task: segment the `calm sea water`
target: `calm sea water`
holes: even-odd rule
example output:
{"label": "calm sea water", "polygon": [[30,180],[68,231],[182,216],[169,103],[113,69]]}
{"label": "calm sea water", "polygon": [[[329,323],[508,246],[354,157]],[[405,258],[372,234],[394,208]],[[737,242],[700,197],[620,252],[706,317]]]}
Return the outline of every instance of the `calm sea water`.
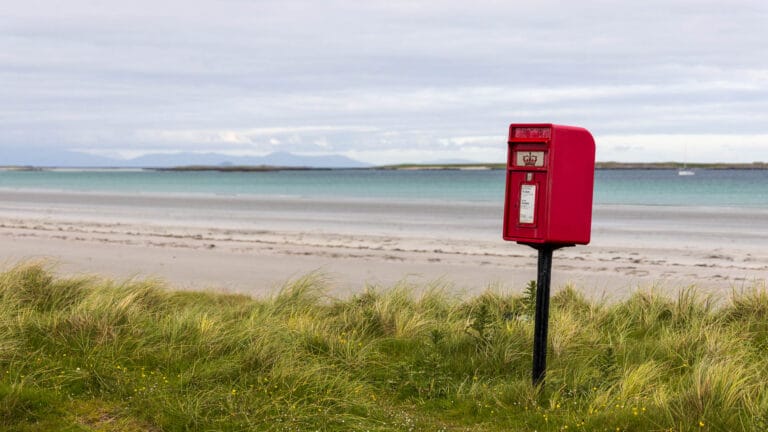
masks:
{"label": "calm sea water", "polygon": [[[329,198],[333,197],[386,199],[393,200],[447,200],[488,202],[503,201],[505,172],[501,170],[487,171],[389,171],[367,170],[301,171],[262,172],[250,173],[194,172],[118,171],[0,171],[0,189],[35,189],[103,192],[238,195],[257,195]],[[690,206],[740,206],[768,208],[768,171],[752,170],[698,170],[694,176],[678,176],[675,170],[600,170],[596,172],[595,204],[677,205]]]}

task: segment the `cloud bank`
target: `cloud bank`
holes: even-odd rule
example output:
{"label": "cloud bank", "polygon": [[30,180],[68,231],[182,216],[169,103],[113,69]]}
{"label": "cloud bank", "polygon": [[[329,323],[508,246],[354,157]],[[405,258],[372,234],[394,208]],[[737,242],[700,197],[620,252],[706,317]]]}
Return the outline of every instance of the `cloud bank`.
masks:
{"label": "cloud bank", "polygon": [[86,150],[95,154],[133,156],[151,152],[210,151],[257,155],[279,150],[308,154],[339,153],[374,164],[452,159],[503,161],[506,126],[512,122],[549,122],[579,125],[590,129],[597,138],[599,160],[648,161],[679,159],[687,145],[689,161],[768,161],[768,56],[764,55],[768,6],[765,1],[650,1],[632,5],[593,0],[580,2],[424,1],[315,2],[258,0],[100,2],[73,0],[65,2],[29,1],[5,7],[0,24],[0,146]]}

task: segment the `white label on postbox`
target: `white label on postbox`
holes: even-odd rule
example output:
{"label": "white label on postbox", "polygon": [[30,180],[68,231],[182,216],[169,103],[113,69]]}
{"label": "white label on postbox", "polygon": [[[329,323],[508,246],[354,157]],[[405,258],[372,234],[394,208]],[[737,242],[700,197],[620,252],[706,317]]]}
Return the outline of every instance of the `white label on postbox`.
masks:
{"label": "white label on postbox", "polygon": [[541,151],[517,151],[515,159],[515,165],[518,166],[543,167],[544,165],[545,152]]}
{"label": "white label on postbox", "polygon": [[522,184],[520,194],[520,204],[519,223],[524,224],[530,224],[534,223],[535,206],[536,196],[536,184]]}

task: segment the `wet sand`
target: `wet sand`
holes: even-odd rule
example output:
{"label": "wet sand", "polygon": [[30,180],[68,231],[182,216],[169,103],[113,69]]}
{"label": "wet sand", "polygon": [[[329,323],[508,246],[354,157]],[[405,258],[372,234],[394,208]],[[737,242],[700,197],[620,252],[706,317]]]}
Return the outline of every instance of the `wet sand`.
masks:
{"label": "wet sand", "polygon": [[[0,263],[6,268],[20,261],[43,259],[53,263],[60,274],[95,274],[118,278],[162,278],[175,288],[224,290],[261,296],[273,294],[285,281],[316,270],[328,276],[333,295],[344,295],[362,290],[366,285],[389,287],[404,279],[418,285],[440,280],[469,295],[489,288],[519,291],[536,276],[536,252],[531,248],[501,240],[502,204],[426,202],[378,202],[374,200],[286,198],[274,197],[126,195],[115,194],[0,190]],[[591,298],[624,298],[635,290],[653,287],[671,293],[691,285],[722,298],[737,290],[765,284],[768,273],[768,210],[703,207],[595,206],[592,244],[555,251],[553,290],[571,284]]]}

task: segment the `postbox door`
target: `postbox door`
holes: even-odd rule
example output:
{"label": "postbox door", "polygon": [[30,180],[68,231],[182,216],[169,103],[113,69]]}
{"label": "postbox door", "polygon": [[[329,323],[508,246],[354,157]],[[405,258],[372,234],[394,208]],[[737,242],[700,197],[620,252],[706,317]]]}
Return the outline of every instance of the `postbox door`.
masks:
{"label": "postbox door", "polygon": [[545,199],[547,195],[546,171],[510,171],[508,175],[507,191],[508,195],[505,224],[505,238],[523,238],[535,243],[539,239],[543,238],[544,230],[546,226],[546,204]]}

